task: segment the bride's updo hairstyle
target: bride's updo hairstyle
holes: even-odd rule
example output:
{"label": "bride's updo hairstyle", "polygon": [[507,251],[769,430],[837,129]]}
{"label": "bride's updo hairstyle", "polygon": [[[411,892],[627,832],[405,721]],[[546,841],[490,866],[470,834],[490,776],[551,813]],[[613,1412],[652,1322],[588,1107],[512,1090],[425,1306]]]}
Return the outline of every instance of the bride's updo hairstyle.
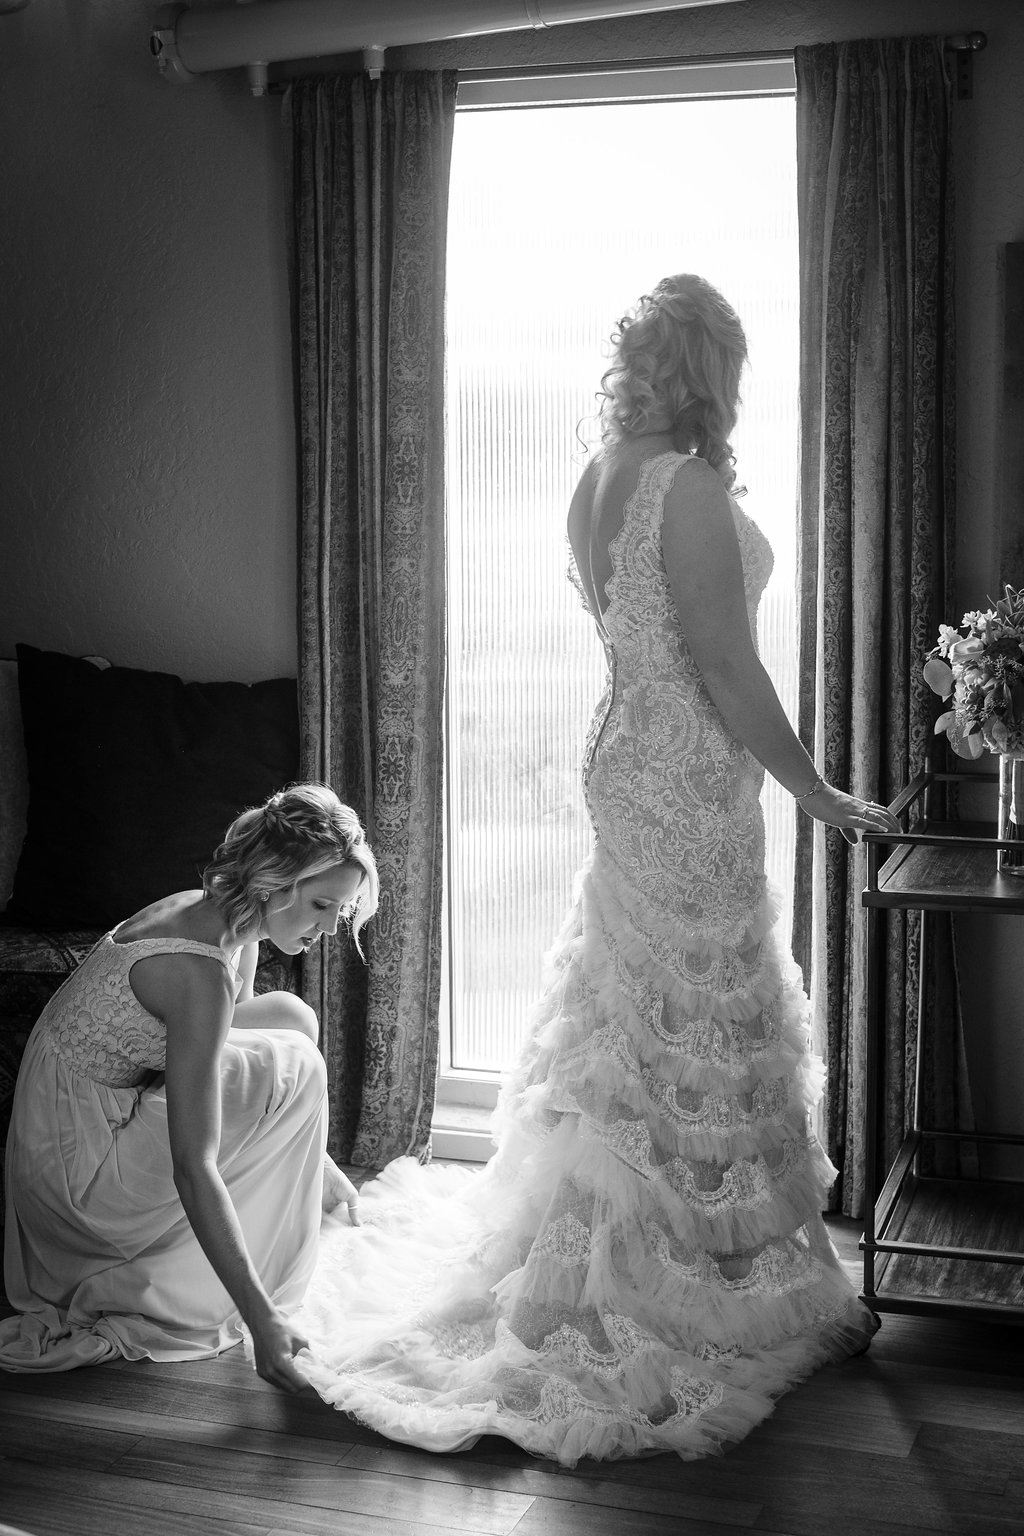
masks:
{"label": "bride's updo hairstyle", "polygon": [[677,451],[702,456],[731,485],[733,457],[728,437],[736,425],[740,377],[747,358],[747,341],[738,317],[719,292],[698,275],[682,274],[661,280],[651,294],[642,296],[632,314],[622,317],[612,338],[615,359],[601,380],[602,441],[613,446],[649,429],[649,421],[667,415]]}
{"label": "bride's updo hairstyle", "polygon": [[376,864],[357,815],[326,786],[309,783],[292,786],[272,795],[263,806],[246,810],[232,823],[203,873],[204,894],[218,903],[234,930],[242,934],[256,927],[268,899],[275,898],[275,910],[287,908],[295,900],[297,883],[342,864],[360,865],[364,875],[358,893],[344,914],[360,955],[359,932],[377,909],[379,890]]}

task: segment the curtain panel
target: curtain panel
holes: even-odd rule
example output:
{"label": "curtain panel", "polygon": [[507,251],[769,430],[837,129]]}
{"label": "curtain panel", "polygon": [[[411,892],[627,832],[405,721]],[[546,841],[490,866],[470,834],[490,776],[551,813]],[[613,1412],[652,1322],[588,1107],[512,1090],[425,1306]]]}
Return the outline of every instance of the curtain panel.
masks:
{"label": "curtain panel", "polygon": [[[826,779],[856,794],[889,802],[925,763],[936,710],[920,671],[940,622],[952,612],[954,516],[954,357],[951,91],[941,37],[825,44],[797,49],[798,200],[801,268],[800,674],[799,729]],[[824,1130],[830,1155],[841,1171],[833,1201],[849,1215],[861,1215],[864,1202],[865,926],[860,898],[865,876],[864,849],[850,847],[838,832],[799,817],[794,949],[810,985],[818,1037],[827,1065]],[[883,1158],[893,1156],[912,1106],[918,1023],[919,914],[889,913],[881,965],[885,1027]],[[950,921],[940,916],[930,924],[926,1005],[931,1020],[924,1089],[943,1124],[959,1125],[958,1021]]]}
{"label": "curtain panel", "polygon": [[291,137],[292,272],[299,445],[300,712],[303,774],[331,785],[362,817],[380,869],[381,907],[363,935],[367,964],[342,937],[306,957],[303,993],[319,1014],[331,1101],[329,1148],[337,1160],[377,1169],[398,1155],[427,1156],[437,1057],[442,875],[442,739],[445,629],[444,454],[444,308],[447,199],[456,85],[455,72],[384,72],[375,80],[364,74],[300,80],[288,92],[284,114]]}

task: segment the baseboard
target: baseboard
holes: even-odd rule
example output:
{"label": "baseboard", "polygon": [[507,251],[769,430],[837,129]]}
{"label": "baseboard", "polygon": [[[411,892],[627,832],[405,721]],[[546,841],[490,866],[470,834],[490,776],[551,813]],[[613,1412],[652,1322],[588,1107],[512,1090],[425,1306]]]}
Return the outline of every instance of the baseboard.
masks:
{"label": "baseboard", "polygon": [[495,1145],[488,1128],[491,1116],[490,1111],[464,1105],[441,1104],[436,1106],[431,1129],[432,1156],[439,1159],[484,1163],[493,1155]]}

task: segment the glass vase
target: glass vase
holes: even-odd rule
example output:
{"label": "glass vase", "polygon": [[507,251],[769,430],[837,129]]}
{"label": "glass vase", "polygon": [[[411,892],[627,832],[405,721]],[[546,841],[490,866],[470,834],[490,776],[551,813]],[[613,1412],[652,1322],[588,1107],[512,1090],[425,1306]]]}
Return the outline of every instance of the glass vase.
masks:
{"label": "glass vase", "polygon": [[1024,877],[1024,755],[999,754],[999,789],[997,837],[1012,840],[1017,846],[997,849],[997,868],[1000,873]]}

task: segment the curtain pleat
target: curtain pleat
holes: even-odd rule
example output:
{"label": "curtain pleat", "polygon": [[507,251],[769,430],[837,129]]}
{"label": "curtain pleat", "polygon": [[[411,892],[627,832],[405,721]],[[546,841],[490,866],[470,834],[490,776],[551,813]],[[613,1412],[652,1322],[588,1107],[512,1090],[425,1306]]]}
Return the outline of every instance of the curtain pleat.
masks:
{"label": "curtain pleat", "polygon": [[364,74],[300,80],[287,93],[286,122],[291,134],[292,267],[299,445],[300,700],[303,774],[331,784],[362,816],[380,868],[381,898],[377,915],[364,932],[367,965],[342,938],[306,958],[303,993],[319,1013],[331,1097],[330,1150],[338,1160],[376,1169],[398,1155],[427,1156],[437,1057],[442,881],[443,702],[445,637],[444,447],[444,307],[447,198],[455,99],[455,72],[384,72],[377,81]]}
{"label": "curtain pleat", "polygon": [[[925,763],[935,711],[920,669],[953,596],[954,482],[954,362],[951,95],[941,37],[822,44],[796,49],[801,298],[800,671],[799,730],[827,779],[855,794],[889,801]],[[864,1202],[865,931],[863,908],[864,855],[834,830],[799,818],[793,948],[810,985],[827,1073],[824,1131],[841,1176],[833,1199],[847,1214],[861,1215]],[[886,1045],[881,1156],[892,1158],[912,1109],[918,1018],[919,913],[888,913],[881,976]],[[925,1087],[932,1114],[948,1127],[960,1124],[966,1087],[958,1075],[958,1009],[949,918],[929,923],[928,984],[929,1031]]]}

